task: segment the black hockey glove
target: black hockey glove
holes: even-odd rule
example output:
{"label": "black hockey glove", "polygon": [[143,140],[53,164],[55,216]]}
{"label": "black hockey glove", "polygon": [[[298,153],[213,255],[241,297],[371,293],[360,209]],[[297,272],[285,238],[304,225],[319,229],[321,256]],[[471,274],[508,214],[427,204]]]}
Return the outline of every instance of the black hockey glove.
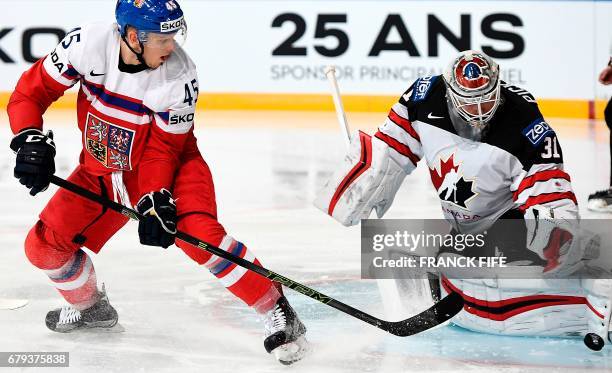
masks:
{"label": "black hockey glove", "polygon": [[140,199],[136,207],[137,211],[145,216],[145,219],[139,221],[139,234],[140,242],[145,245],[167,247],[171,246],[175,242],[176,226],[176,206],[171,193],[167,190],[162,188],[159,192],[152,192],[145,195]]}
{"label": "black hockey glove", "polygon": [[19,179],[20,183],[24,185],[29,189],[32,196],[47,189],[50,183],[50,176],[55,173],[55,166],[54,159],[56,152],[55,145],[53,139],[53,134],[50,130],[46,135],[41,131],[37,129],[25,129],[15,136],[10,143],[10,147],[16,154],[16,164],[14,170],[14,176]]}

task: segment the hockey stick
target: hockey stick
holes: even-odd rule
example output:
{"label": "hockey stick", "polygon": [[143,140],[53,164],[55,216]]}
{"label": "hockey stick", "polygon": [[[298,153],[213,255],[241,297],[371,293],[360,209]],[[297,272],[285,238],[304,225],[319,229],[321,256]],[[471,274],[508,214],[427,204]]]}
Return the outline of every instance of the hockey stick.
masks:
{"label": "hockey stick", "polygon": [[348,123],[341,98],[338,84],[335,75],[335,66],[331,65],[326,67],[325,72],[326,76],[330,82],[332,86],[332,95],[335,109],[339,125],[340,125],[342,133],[343,133],[347,148],[350,146],[350,131]]}
{"label": "hockey stick", "polygon": [[[450,319],[462,309],[463,303],[461,296],[455,293],[449,295],[438,302],[428,309],[408,319],[396,322],[392,322],[381,320],[297,282],[232,254],[178,230],[175,237],[192,245],[256,273],[271,280],[279,283],[291,289],[385,331],[398,336],[409,336],[426,330],[442,323]],[[136,211],[92,192],[73,183],[56,176],[52,174],[50,182],[56,185],[92,201],[96,202],[129,218],[135,220],[143,219],[143,216]]]}

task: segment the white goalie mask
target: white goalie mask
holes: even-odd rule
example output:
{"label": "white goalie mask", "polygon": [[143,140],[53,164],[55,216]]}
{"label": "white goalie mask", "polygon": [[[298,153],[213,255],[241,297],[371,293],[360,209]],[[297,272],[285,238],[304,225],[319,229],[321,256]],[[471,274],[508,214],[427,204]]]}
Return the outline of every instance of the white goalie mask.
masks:
{"label": "white goalie mask", "polygon": [[444,78],[447,88],[447,95],[456,113],[470,125],[477,128],[482,129],[493,116],[500,105],[500,84],[498,64],[482,52],[469,50],[463,52],[451,62],[444,74]]}

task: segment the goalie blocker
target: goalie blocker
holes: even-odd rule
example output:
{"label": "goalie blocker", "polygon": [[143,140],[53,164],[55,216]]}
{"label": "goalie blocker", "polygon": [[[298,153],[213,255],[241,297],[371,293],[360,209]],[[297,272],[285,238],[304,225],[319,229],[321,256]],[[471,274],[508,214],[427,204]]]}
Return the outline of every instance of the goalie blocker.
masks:
{"label": "goalie blocker", "polygon": [[374,208],[377,215],[380,219],[392,204],[395,195],[407,173],[398,163],[389,156],[389,148],[384,142],[363,132],[359,131],[352,136],[349,151],[342,164],[319,193],[314,202],[315,206],[338,221],[345,226],[352,226],[369,217]]}

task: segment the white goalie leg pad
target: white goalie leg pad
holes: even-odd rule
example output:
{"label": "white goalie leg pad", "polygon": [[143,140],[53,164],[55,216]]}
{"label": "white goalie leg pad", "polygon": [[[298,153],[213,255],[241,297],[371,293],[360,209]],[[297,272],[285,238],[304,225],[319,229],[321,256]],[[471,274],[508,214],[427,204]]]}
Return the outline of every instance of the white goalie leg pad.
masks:
{"label": "white goalie leg pad", "polygon": [[460,293],[465,299],[464,309],[452,321],[461,327],[482,333],[521,336],[578,337],[584,335],[587,329],[587,300],[579,280],[513,279],[450,279],[442,278],[442,296],[451,291]]}
{"label": "white goalie leg pad", "polygon": [[350,149],[340,169],[336,171],[318,194],[314,202],[315,206],[347,227],[358,224],[360,220],[368,218],[372,210],[376,209],[378,218],[382,217],[391,205],[396,193],[407,173],[390,157],[388,145],[360,131],[352,136]]}
{"label": "white goalie leg pad", "polygon": [[612,279],[582,279],[582,285],[586,293],[588,304],[587,316],[588,330],[589,333],[594,333],[598,335],[608,342],[612,341],[610,333],[610,327],[612,308]]}

